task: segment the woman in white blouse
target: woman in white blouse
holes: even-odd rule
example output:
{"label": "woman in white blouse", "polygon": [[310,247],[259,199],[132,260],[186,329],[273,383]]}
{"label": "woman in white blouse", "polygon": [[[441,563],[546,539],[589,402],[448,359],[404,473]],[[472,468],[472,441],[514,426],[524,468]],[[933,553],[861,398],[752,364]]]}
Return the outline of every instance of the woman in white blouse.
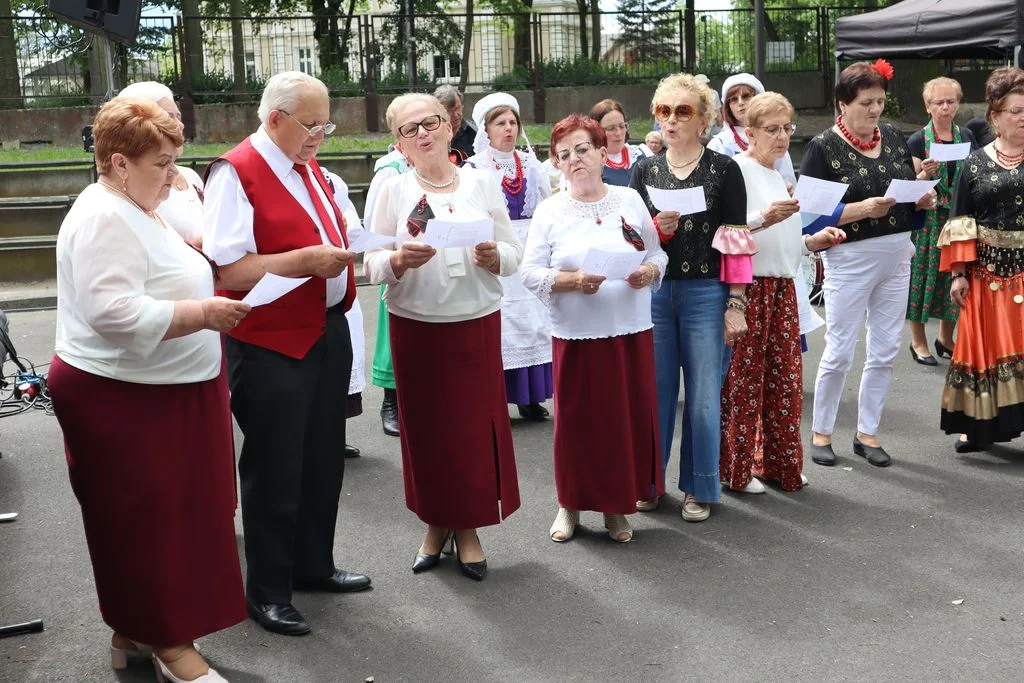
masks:
{"label": "woman in white blouse", "polygon": [[[645,203],[633,189],[607,185],[601,178],[606,159],[606,132],[595,119],[571,115],[553,126],[550,150],[572,188],[541,203],[534,215],[521,271],[524,284],[550,307],[553,325],[553,349],[556,410],[554,446],[554,464],[559,510],[549,536],[558,543],[573,537],[581,509],[602,512],[609,536],[618,543],[631,541],[633,533],[625,515],[636,512],[636,502],[664,494],[659,442],[650,291],[658,288],[669,257],[660,248],[658,235]],[[582,270],[589,263],[607,262],[611,258],[633,264],[627,273],[606,275]]]}
{"label": "woman in white blouse", "polygon": [[57,240],[58,296],[55,354],[49,376],[54,409],[64,435],[70,481],[81,507],[102,617],[112,629],[112,666],[124,669],[128,654],[152,656],[161,674],[173,680],[223,681],[193,648],[192,640],[247,619],[234,529],[235,491],[232,427],[219,333],[236,325],[250,310],[244,303],[213,296],[213,271],[204,256],[181,240],[156,211],[171,190],[177,171],[174,162],[183,141],[178,123],[153,102],[120,97],[104,105],[95,119],[94,134],[99,181],[82,191],[62,224]]}
{"label": "woman in white blouse", "polygon": [[[513,232],[504,198],[489,171],[456,167],[447,156],[453,132],[445,108],[432,95],[408,94],[395,99],[392,130],[413,170],[389,180],[381,190],[372,214],[372,231],[395,239],[395,247],[370,250],[365,255],[365,270],[372,284],[388,283],[385,298],[389,314],[390,340],[396,381],[407,507],[429,526],[412,569],[417,573],[436,567],[448,539],[453,538],[459,567],[464,576],[482,581],[488,567],[475,529],[500,522],[519,507],[519,493],[501,358],[501,277],[517,272],[524,249]],[[436,249],[425,241],[444,228],[430,219],[452,223],[483,221],[493,225],[493,237],[472,247]]]}
{"label": "woman in white blouse", "polygon": [[[198,248],[202,246],[203,215],[202,204],[203,181],[195,171],[187,167],[175,166],[177,172],[172,183],[172,188],[167,197],[158,208],[162,218],[189,243]],[[182,132],[184,131],[180,111],[175,102],[173,92],[164,84],[151,81],[143,81],[130,84],[118,94],[118,98],[129,98],[145,100],[156,103],[174,119]],[[180,157],[183,147],[176,151]]]}
{"label": "woman in white blouse", "polygon": [[794,108],[783,95],[768,92],[751,99],[745,113],[748,150],[734,157],[742,172],[747,194],[747,223],[753,233],[758,252],[752,258],[755,283],[748,288],[745,315],[748,333],[735,344],[722,396],[722,438],[720,460],[720,477],[732,491],[763,494],[766,490],[759,479],[777,481],[784,491],[798,491],[805,483],[800,432],[803,390],[798,305],[794,281],[799,275],[801,256],[809,250],[820,251],[844,240],[845,232],[830,226],[813,235],[802,236],[798,201],[790,197],[785,179],[777,169],[778,160],[787,154],[793,130]]}

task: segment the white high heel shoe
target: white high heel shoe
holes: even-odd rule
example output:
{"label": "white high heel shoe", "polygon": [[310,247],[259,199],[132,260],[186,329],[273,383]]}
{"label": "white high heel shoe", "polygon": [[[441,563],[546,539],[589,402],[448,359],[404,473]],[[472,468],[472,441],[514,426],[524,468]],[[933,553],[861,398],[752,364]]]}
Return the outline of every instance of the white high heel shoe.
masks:
{"label": "white high heel shoe", "polygon": [[605,526],[608,531],[608,536],[618,543],[627,543],[631,541],[633,537],[633,531],[625,515],[609,514],[605,513],[604,518]]}
{"label": "white high heel shoe", "polygon": [[560,508],[555,520],[549,532],[552,541],[560,543],[568,541],[572,538],[579,523],[579,511]]}
{"label": "white high heel shoe", "polygon": [[158,683],[227,683],[227,679],[223,677],[211,667],[206,674],[194,679],[187,680],[178,678],[172,674],[160,658],[153,654],[152,658]]}
{"label": "white high heel shoe", "polygon": [[[122,670],[127,668],[129,658],[148,659],[153,657],[153,651],[150,646],[132,641],[128,641],[135,645],[135,649],[124,649],[111,645],[110,649],[111,655],[111,665],[113,670]],[[200,647],[198,643],[193,643],[193,648],[200,653]]]}

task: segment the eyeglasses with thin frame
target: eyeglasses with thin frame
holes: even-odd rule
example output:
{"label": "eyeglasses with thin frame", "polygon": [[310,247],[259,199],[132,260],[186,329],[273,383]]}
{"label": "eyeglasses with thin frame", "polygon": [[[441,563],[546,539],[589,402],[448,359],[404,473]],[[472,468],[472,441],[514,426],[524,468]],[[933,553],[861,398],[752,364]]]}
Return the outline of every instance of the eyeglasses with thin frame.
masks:
{"label": "eyeglasses with thin frame", "polygon": [[784,134],[790,136],[794,135],[796,130],[796,124],[791,123],[790,124],[763,126],[755,126],[754,128],[765,131],[764,132],[769,136],[774,138]]}
{"label": "eyeglasses with thin frame", "polygon": [[556,158],[559,163],[563,163],[569,160],[572,155],[574,155],[578,158],[584,158],[596,147],[591,143],[580,143],[571,150],[564,149],[556,153]]}
{"label": "eyeglasses with thin frame", "polygon": [[611,126],[602,126],[606,133],[614,133],[618,131],[624,131],[628,129],[628,123],[622,121],[622,123],[610,125]]}
{"label": "eyeglasses with thin frame", "polygon": [[937,107],[947,106],[951,107],[959,105],[959,100],[953,99],[944,99],[942,100],[933,100],[929,103]]}
{"label": "eyeglasses with thin frame", "polygon": [[1024,115],[1024,107],[1013,107],[1006,109],[994,109],[993,112],[1000,113],[1008,113],[1012,116],[1017,117]]}
{"label": "eyeglasses with thin frame", "polygon": [[427,133],[436,130],[440,127],[443,119],[441,115],[432,115],[420,121],[407,123],[399,127],[398,131],[400,136],[404,138],[411,138],[416,137],[421,126]]}
{"label": "eyeglasses with thin frame", "polygon": [[692,106],[687,104],[678,105],[673,108],[665,104],[660,104],[655,107],[654,112],[655,116],[661,120],[667,120],[674,114],[676,119],[685,122],[692,120],[696,113],[696,109]]}
{"label": "eyeglasses with thin frame", "polygon": [[279,111],[289,117],[304,129],[309,137],[312,138],[322,133],[326,136],[331,134],[336,130],[336,126],[333,122],[328,121],[323,124],[315,125],[309,128],[293,116],[288,112],[280,108]]}
{"label": "eyeglasses with thin frame", "polygon": [[753,98],[756,94],[750,92],[744,91],[744,92],[731,95],[727,98],[727,103],[732,104],[739,102],[743,102],[748,101]]}

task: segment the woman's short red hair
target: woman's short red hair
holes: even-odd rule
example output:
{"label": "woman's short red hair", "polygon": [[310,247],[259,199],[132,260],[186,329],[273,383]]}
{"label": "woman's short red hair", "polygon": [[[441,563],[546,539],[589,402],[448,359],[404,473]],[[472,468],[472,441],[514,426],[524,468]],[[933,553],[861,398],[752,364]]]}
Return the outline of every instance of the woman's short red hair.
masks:
{"label": "woman's short red hair", "polygon": [[179,125],[167,112],[154,102],[130,98],[115,98],[102,106],[94,121],[93,130],[96,163],[99,173],[106,174],[111,170],[111,158],[114,153],[119,153],[134,161],[149,151],[159,150],[164,139],[168,140],[176,147],[182,147],[184,140]]}
{"label": "woman's short red hair", "polygon": [[555,153],[555,146],[565,137],[578,130],[583,130],[587,132],[593,145],[600,148],[607,146],[607,134],[598,121],[588,116],[583,116],[576,114],[571,114],[555,124],[552,130],[549,151],[552,157]]}

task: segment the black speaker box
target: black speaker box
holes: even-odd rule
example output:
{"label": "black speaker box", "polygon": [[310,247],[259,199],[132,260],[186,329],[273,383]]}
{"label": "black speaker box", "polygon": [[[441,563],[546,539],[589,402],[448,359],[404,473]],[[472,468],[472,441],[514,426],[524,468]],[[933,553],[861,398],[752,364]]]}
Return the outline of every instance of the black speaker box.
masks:
{"label": "black speaker box", "polygon": [[47,6],[51,13],[82,29],[104,35],[112,40],[128,45],[134,44],[139,29],[142,5],[141,0],[47,0]]}

